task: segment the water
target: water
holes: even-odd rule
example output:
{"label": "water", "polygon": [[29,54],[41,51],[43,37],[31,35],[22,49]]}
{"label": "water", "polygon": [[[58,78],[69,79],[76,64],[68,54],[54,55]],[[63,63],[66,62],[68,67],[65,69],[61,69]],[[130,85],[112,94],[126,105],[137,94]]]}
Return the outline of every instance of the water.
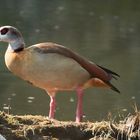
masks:
{"label": "water", "polygon": [[[133,105],[135,102],[139,108],[140,104],[140,86],[139,82],[140,76],[140,38],[140,1],[134,1],[130,0],[126,1],[106,0],[108,1],[101,0],[83,1],[85,0],[73,1],[56,0],[48,1],[44,0],[40,1],[36,0],[26,0],[22,1],[14,0],[10,1],[6,0],[1,2],[0,9],[0,25],[11,25],[17,27],[23,34],[27,46],[41,42],[50,41],[61,44],[70,48],[94,62],[111,69],[121,75],[121,78],[117,81],[113,81],[113,83],[122,93],[119,95],[110,90],[92,88],[85,90],[84,103],[85,120],[101,120],[107,117],[108,113],[112,112],[113,115],[117,115],[120,113],[124,113],[133,112]],[[45,91],[32,86],[9,72],[4,63],[4,55],[7,44],[5,43],[0,43],[1,52],[0,53],[0,110],[5,110],[7,106],[11,106],[11,113],[16,114],[36,114],[47,115],[49,107],[49,98]],[[57,102],[56,117],[60,120],[74,120],[76,105],[76,96],[75,92],[61,92],[57,94]]]}

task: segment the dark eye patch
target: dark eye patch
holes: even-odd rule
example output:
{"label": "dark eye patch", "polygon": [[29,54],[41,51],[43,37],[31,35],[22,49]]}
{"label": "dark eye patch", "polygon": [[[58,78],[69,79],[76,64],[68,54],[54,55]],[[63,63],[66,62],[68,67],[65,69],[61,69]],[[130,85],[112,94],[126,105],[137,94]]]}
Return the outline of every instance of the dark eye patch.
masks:
{"label": "dark eye patch", "polygon": [[1,35],[5,35],[9,30],[8,28],[4,28],[0,31],[1,33]]}

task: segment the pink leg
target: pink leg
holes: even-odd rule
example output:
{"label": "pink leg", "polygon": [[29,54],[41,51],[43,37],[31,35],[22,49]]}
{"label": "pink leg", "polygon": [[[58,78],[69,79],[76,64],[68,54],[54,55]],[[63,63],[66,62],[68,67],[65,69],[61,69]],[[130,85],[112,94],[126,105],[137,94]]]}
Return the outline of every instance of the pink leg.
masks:
{"label": "pink leg", "polygon": [[83,89],[79,88],[77,90],[78,100],[77,98],[78,102],[77,100],[78,104],[77,102],[76,116],[76,122],[80,122],[82,120],[83,114],[82,107],[83,93]]}
{"label": "pink leg", "polygon": [[55,110],[56,105],[55,96],[50,96],[50,107],[49,114],[49,118],[52,119],[54,118]]}

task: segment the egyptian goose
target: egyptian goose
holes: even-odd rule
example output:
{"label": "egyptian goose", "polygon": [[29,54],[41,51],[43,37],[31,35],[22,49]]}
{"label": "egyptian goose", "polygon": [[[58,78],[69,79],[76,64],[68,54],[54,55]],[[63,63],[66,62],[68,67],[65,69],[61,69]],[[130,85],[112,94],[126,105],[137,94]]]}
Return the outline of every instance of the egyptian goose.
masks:
{"label": "egyptian goose", "polygon": [[80,122],[82,118],[82,104],[83,90],[90,87],[106,87],[118,92],[120,91],[109,82],[113,78],[119,77],[119,75],[112,71],[100,66],[93,63],[69,49],[61,45],[49,42],[36,44],[29,47],[25,48],[24,40],[21,34],[15,27],[9,26],[4,26],[0,28],[0,41],[7,42],[9,43],[8,47],[5,54],[5,62],[8,69],[16,75],[25,80],[31,83],[35,86],[45,90],[50,97],[50,103],[49,118],[54,118],[56,103],[55,98],[56,92],[61,91],[76,90],[78,96],[78,100],[76,112],[76,122]]}

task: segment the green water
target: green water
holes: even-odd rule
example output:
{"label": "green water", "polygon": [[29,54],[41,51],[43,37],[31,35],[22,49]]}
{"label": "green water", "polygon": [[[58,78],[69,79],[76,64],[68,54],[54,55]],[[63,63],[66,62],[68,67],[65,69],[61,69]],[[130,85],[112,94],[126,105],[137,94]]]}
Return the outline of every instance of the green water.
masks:
{"label": "green water", "polygon": [[[120,113],[124,114],[133,111],[132,106],[135,102],[139,108],[140,104],[140,85],[139,81],[140,77],[140,1],[138,0],[96,0],[80,0],[76,1],[68,0],[60,0],[62,1],[54,0],[26,0],[22,1],[18,0],[7,0],[1,1],[0,8],[0,26],[5,25],[11,25],[17,27],[23,34],[27,46],[41,42],[52,41],[61,44],[70,48],[94,62],[103,66],[105,66],[121,75],[121,78],[117,81],[113,81],[113,83],[121,92],[120,96],[111,90],[100,89],[94,88],[85,90],[84,105],[85,120],[101,120],[107,117],[108,112],[112,112],[113,115],[117,115]],[[4,107],[11,105],[11,113],[16,114],[36,114],[47,115],[49,107],[49,97],[43,90],[33,87],[24,81],[11,74],[7,69],[4,62],[4,54],[8,44],[0,42],[1,51],[0,52],[0,110],[4,110]],[[76,105],[76,96],[75,92],[62,92],[57,94],[57,102],[56,117],[60,120],[74,120]]]}

